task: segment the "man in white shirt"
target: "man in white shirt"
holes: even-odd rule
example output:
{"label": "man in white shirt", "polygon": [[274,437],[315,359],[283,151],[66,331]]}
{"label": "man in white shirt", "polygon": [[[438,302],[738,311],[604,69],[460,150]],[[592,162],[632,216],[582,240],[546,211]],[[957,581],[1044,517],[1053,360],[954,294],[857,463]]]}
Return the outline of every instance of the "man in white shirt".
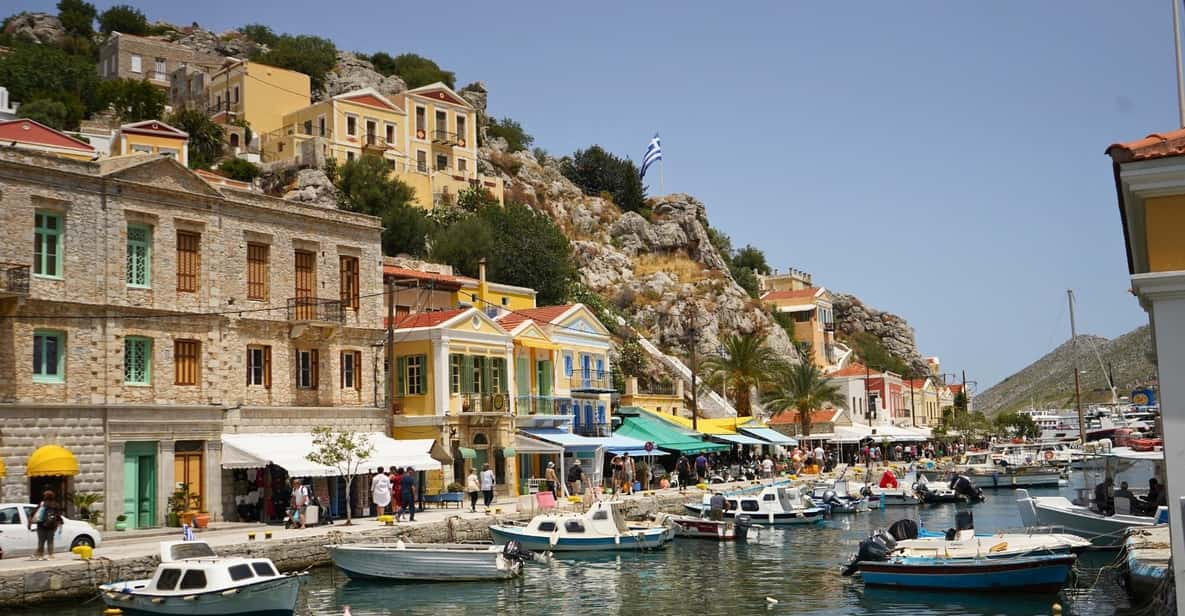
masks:
{"label": "man in white shirt", "polygon": [[383,467],[378,467],[377,472],[372,478],[371,490],[372,494],[372,499],[376,507],[376,516],[383,516],[386,507],[390,504],[392,496],[390,478],[384,471]]}
{"label": "man in white shirt", "polygon": [[813,452],[817,463],[821,466],[823,465],[825,458],[825,453],[824,449],[820,446],[816,446]]}
{"label": "man in white shirt", "polygon": [[762,462],[763,477],[766,479],[772,479],[774,470],[774,464],[770,457],[766,456]]}
{"label": "man in white shirt", "polygon": [[484,506],[488,508],[492,504],[494,488],[496,481],[494,472],[490,468],[488,464],[484,464],[480,479],[481,488],[483,495]]}

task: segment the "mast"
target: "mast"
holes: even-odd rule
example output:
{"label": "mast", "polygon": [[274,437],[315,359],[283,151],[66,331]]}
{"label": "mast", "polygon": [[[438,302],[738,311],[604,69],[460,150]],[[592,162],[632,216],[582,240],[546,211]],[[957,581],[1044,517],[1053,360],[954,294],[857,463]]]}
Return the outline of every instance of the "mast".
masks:
{"label": "mast", "polygon": [[1086,444],[1085,422],[1080,397],[1080,387],[1079,368],[1077,363],[1076,344],[1076,324],[1074,310],[1074,298],[1072,289],[1067,289],[1071,330],[1071,346],[1072,362],[1074,374],[1075,404],[1078,419],[1080,440],[1084,449]]}

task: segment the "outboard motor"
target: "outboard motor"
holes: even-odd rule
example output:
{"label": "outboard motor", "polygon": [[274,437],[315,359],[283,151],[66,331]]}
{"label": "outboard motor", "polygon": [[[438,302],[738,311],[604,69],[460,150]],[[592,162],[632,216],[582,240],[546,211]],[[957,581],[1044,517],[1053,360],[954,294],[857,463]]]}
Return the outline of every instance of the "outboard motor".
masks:
{"label": "outboard motor", "polygon": [[509,560],[522,562],[533,561],[536,556],[534,552],[524,549],[518,541],[512,540],[506,543],[502,552],[504,557]]}
{"label": "outboard motor", "polygon": [[919,535],[919,527],[916,521],[909,519],[902,519],[892,524],[888,529],[888,533],[897,541],[913,539],[917,539]]}
{"label": "outboard motor", "polygon": [[951,481],[950,488],[959,494],[967,498],[969,502],[975,503],[984,502],[983,489],[979,488],[965,475],[958,475]]}
{"label": "outboard motor", "polygon": [[822,497],[822,501],[830,508],[841,508],[846,506],[846,503],[842,501],[834,490],[826,490]]}
{"label": "outboard motor", "polygon": [[842,573],[845,576],[850,576],[859,569],[859,563],[863,561],[884,561],[896,546],[896,539],[884,529],[879,529],[868,538],[862,541],[859,546],[858,551],[853,561],[846,566]]}
{"label": "outboard motor", "polygon": [[747,514],[741,514],[734,517],[735,539],[741,541],[747,540],[747,536],[750,528],[754,527],[751,516]]}

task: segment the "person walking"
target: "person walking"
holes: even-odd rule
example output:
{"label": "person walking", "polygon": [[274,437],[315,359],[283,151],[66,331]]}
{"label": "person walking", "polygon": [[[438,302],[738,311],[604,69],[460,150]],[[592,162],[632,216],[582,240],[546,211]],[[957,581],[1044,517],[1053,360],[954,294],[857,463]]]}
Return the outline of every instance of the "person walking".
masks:
{"label": "person walking", "polygon": [[471,469],[466,480],[466,491],[469,497],[472,512],[476,512],[476,505],[480,492],[480,485],[478,475],[476,469]]}
{"label": "person walking", "polygon": [[569,494],[583,495],[583,470],[578,460],[574,460],[572,465],[567,474],[567,479],[570,483]]}
{"label": "person walking", "polygon": [[55,494],[50,490],[45,490],[41,501],[28,522],[27,526],[29,531],[33,531],[36,525],[37,546],[35,554],[29,560],[39,560],[54,559],[54,535],[60,525],[62,520],[59,508],[55,498]]}
{"label": "person walking", "polygon": [[404,470],[400,482],[400,496],[402,507],[399,514],[406,512],[408,515],[408,521],[415,522],[415,516],[417,492],[417,488],[414,470],[410,468]]}
{"label": "person walking", "polygon": [[708,459],[701,453],[695,458],[695,471],[698,482],[705,482],[708,476]]}
{"label": "person walking", "polygon": [[483,496],[483,501],[486,508],[491,507],[494,497],[495,476],[488,463],[483,465],[483,469],[480,475],[480,485]]}
{"label": "person walking", "polygon": [[290,520],[291,526],[296,527],[299,523],[299,528],[303,529],[306,528],[305,513],[305,509],[309,502],[309,494],[307,486],[304,486],[298,478],[293,478],[290,499],[290,504],[292,512]]}
{"label": "person walking", "polygon": [[641,489],[645,492],[651,490],[652,476],[652,469],[650,463],[645,459],[638,465],[639,472],[639,479],[641,483]]}
{"label": "person walking", "polygon": [[392,494],[392,512],[398,515],[402,508],[401,491],[402,469],[393,466],[390,470],[389,478]]}
{"label": "person walking", "polygon": [[677,461],[675,470],[679,491],[684,493],[688,481],[690,477],[690,463],[686,455],[681,455]]}
{"label": "person walking", "polygon": [[632,494],[633,490],[636,473],[636,466],[634,461],[628,452],[623,454],[622,463],[622,470],[624,489],[624,494]]}
{"label": "person walking", "polygon": [[774,476],[774,463],[770,457],[766,456],[762,462],[762,468],[763,478],[768,480],[772,480]]}
{"label": "person walking", "polygon": [[559,480],[555,468],[555,463],[549,461],[545,473],[545,478],[549,490],[553,493],[553,497],[557,499],[559,498]]}
{"label": "person walking", "polygon": [[376,474],[372,477],[371,490],[372,500],[376,509],[376,517],[380,517],[384,515],[386,509],[390,504],[392,495],[391,490],[392,486],[389,478],[385,472],[383,467],[379,466]]}

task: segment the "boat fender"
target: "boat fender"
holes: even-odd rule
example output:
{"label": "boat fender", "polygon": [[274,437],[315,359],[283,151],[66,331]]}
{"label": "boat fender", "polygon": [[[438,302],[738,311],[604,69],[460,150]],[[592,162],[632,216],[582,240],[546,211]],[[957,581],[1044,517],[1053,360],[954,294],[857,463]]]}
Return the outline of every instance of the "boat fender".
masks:
{"label": "boat fender", "polygon": [[158,597],[151,599],[150,602],[155,604],[159,604],[164,603],[165,599],[161,597]]}
{"label": "boat fender", "polygon": [[994,545],[989,548],[989,553],[997,553],[1005,551],[1008,547],[1008,543],[1005,541]]}
{"label": "boat fender", "polygon": [[197,595],[188,595],[183,597],[184,602],[185,601],[193,601],[197,599]]}
{"label": "boat fender", "polygon": [[238,593],[240,589],[234,588],[221,592],[223,593],[220,593],[224,596],[230,596]]}

